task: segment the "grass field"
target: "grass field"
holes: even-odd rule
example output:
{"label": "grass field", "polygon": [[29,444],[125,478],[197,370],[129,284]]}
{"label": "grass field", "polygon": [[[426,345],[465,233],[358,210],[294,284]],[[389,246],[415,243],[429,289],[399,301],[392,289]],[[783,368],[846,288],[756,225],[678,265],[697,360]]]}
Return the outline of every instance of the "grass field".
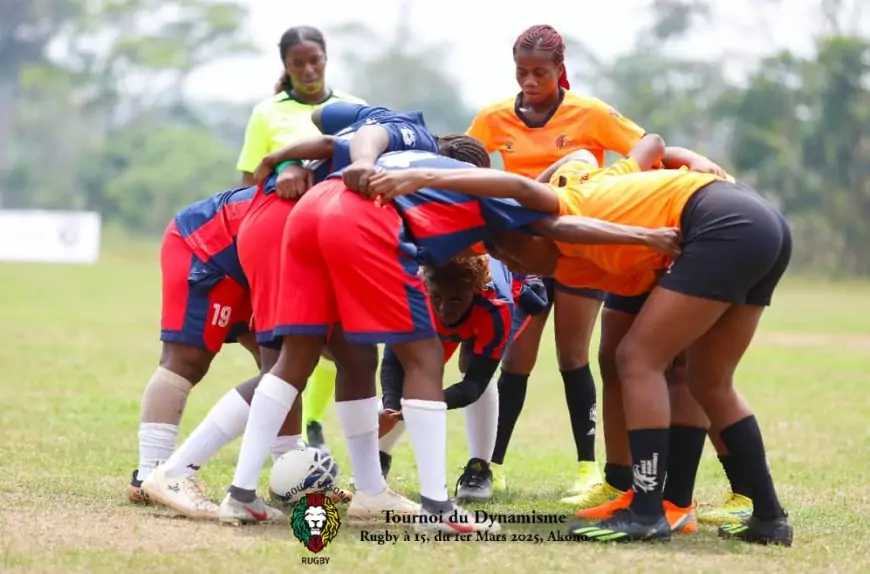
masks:
{"label": "grass field", "polygon": [[[300,565],[300,557],[308,555],[286,527],[235,528],[174,518],[161,511],[130,506],[123,491],[137,460],[136,436],[140,394],[158,359],[159,275],[154,247],[110,248],[97,266],[0,265],[0,426],[3,435],[0,444],[0,569],[4,572],[285,572],[305,568],[362,574],[396,566],[449,573],[481,567],[483,572],[554,572],[580,569],[598,572],[713,572],[717,571],[870,572],[870,535],[863,520],[870,514],[870,435],[867,431],[870,397],[870,283],[831,284],[787,279],[739,373],[739,386],[759,413],[774,474],[795,525],[795,546],[791,549],[759,548],[719,541],[712,529],[674,539],[672,545],[616,547],[568,543],[447,543],[378,545],[359,541],[359,532],[347,527],[322,554],[330,558],[328,566]],[[507,461],[512,492],[489,506],[493,512],[560,512],[555,502],[574,471],[568,420],[553,352],[548,346],[542,357]],[[252,374],[255,366],[241,348],[230,348],[216,360],[211,373],[190,398],[181,433],[187,435],[221,393]],[[712,450],[707,448],[696,493],[702,502],[717,500],[725,491],[725,482]],[[230,481],[238,447],[236,442],[201,472],[216,499]],[[394,484],[415,496],[416,481],[409,444],[403,442],[396,451]],[[455,480],[466,454],[462,414],[452,414],[449,442],[451,480]],[[327,429],[342,468],[349,468],[333,417]]]}

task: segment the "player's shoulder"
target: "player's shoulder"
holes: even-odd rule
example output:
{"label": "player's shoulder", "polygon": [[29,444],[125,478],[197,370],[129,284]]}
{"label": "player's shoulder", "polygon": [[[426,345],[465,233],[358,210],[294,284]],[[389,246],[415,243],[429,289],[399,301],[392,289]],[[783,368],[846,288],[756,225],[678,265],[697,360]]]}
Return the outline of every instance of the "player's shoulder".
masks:
{"label": "player's shoulder", "polygon": [[561,105],[566,108],[587,111],[591,110],[619,115],[615,109],[603,100],[593,96],[581,94],[567,89]]}
{"label": "player's shoulder", "polygon": [[348,93],[341,90],[334,89],[332,92],[332,96],[329,100],[337,100],[355,104],[367,105],[367,102],[363,99],[352,95]]}

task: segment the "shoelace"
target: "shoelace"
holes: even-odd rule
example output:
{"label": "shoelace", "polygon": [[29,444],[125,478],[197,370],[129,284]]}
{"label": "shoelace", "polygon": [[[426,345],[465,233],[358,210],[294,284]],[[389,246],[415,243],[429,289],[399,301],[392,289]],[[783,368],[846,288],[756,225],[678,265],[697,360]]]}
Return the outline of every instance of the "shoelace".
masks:
{"label": "shoelace", "polygon": [[199,482],[196,478],[191,476],[187,481],[189,487],[192,492],[194,500],[199,504],[205,504],[212,503],[206,492],[203,484]]}

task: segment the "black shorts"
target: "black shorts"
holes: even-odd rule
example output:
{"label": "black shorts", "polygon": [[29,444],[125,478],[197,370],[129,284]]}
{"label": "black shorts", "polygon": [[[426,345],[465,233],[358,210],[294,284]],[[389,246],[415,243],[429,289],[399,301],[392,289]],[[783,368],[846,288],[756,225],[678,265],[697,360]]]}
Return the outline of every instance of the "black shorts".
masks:
{"label": "black shorts", "polygon": [[631,315],[636,316],[645,302],[649,295],[649,292],[634,296],[625,296],[607,293],[604,299],[604,308],[610,310],[617,311]]}
{"label": "black shorts", "polygon": [[741,184],[718,181],[701,188],[686,204],[681,217],[683,240],[683,251],[658,283],[662,288],[692,296],[735,304],[766,306],[770,304],[773,292],[789,264],[792,248],[791,232],[783,216],[754,190]]}
{"label": "black shorts", "polygon": [[543,277],[542,281],[546,287],[549,304],[550,307],[553,304],[555,291],[558,291],[570,294],[599,301],[603,301],[605,295],[603,291],[592,289],[570,287],[562,284],[550,277]]}

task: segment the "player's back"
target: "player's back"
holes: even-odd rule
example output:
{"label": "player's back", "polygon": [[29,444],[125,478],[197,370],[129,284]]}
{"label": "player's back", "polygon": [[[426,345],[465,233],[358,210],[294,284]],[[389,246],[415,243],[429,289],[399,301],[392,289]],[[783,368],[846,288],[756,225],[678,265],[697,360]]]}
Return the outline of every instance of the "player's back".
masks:
{"label": "player's back", "polygon": [[[436,188],[424,188],[411,194],[395,198],[392,203],[403,220],[407,237],[403,238],[417,246],[417,261],[422,264],[441,265],[471,246],[483,240],[496,231],[521,227],[548,215],[527,209],[510,199],[492,198],[478,198],[464,194]],[[470,164],[432,153],[412,151],[383,154],[377,163],[378,167],[389,170],[416,168],[467,169],[475,167]]]}
{"label": "player's back", "polygon": [[199,201],[182,210],[175,216],[174,220],[180,234],[197,257],[210,266],[230,276],[243,285],[248,285],[238,260],[235,241],[241,223],[250,206],[257,191],[257,187],[245,187],[227,190]]}
{"label": "player's back", "polygon": [[[560,215],[576,214],[622,224],[652,228],[680,226],[682,211],[691,196],[699,189],[720,178],[711,174],[704,174],[683,170],[656,170],[640,172],[636,162],[629,159],[618,162],[609,168],[585,171],[568,163],[564,172],[567,182],[564,187],[554,187],[560,199]],[[584,257],[608,273],[615,274],[631,273],[641,268],[666,266],[666,256],[641,246],[559,244],[560,251],[568,255]]]}

